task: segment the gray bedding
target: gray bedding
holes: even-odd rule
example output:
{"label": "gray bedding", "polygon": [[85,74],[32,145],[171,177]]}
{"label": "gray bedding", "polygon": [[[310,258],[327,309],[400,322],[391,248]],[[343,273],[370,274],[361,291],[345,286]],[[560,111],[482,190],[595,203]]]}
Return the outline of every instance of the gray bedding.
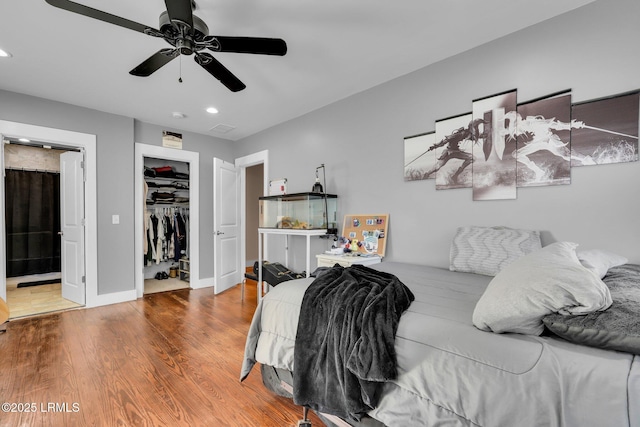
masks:
{"label": "gray bedding", "polygon": [[[399,322],[395,345],[398,367],[398,378],[385,383],[379,405],[368,414],[388,426],[605,426],[640,426],[640,360],[632,354],[576,345],[551,336],[527,336],[515,334],[496,334],[478,330],[471,323],[475,304],[492,278],[423,266],[385,262],[375,266],[380,270],[394,274],[411,289],[416,298]],[[258,305],[247,339],[241,379],[247,376],[256,362],[295,372],[293,355],[299,312],[305,290],[313,279],[302,279],[281,284],[270,292]]]}
{"label": "gray bedding", "polygon": [[628,352],[633,354],[640,355],[640,265],[632,264],[627,264],[622,266],[611,268],[603,279],[610,291],[613,303],[607,310],[594,312],[584,315],[564,315],[556,313],[546,316],[543,321],[547,328],[556,334],[572,342],[602,348]]}

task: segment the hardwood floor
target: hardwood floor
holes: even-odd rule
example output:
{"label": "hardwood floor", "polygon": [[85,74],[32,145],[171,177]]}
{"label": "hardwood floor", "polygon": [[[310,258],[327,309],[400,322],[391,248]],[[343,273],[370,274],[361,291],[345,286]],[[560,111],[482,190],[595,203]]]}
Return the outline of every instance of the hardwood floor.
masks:
{"label": "hardwood floor", "polygon": [[[11,408],[22,412],[0,412],[0,426],[295,426],[303,411],[288,399],[271,394],[262,384],[258,365],[242,384],[239,378],[246,334],[256,305],[256,292],[246,292],[244,301],[240,302],[240,287],[237,286],[219,295],[213,295],[212,289],[182,290],[146,295],[136,301],[89,309],[74,310],[10,321],[6,333],[0,335],[0,403],[16,404]],[[323,425],[314,413],[309,415],[314,427]],[[255,289],[255,284],[248,284],[248,289]]]}

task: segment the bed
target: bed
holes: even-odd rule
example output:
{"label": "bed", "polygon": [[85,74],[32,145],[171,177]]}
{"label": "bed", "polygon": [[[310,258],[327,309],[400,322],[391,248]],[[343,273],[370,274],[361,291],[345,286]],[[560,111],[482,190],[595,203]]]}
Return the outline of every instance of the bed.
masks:
{"label": "bed", "polygon": [[[496,265],[494,275],[462,272],[456,254],[449,269],[386,261],[371,267],[380,272],[396,276],[416,297],[398,321],[394,346],[397,365],[397,376],[382,383],[379,399],[360,421],[349,420],[349,425],[390,426],[640,426],[640,356],[633,353],[637,337],[631,333],[631,352],[611,350],[606,345],[614,345],[621,340],[603,340],[601,331],[595,334],[595,348],[583,334],[593,329],[583,328],[581,338],[587,345],[577,344],[555,334],[543,325],[540,334],[499,330],[500,322],[480,316],[479,309],[483,304],[489,306],[488,314],[493,315],[495,307],[485,301],[497,279],[523,259],[528,261],[532,253],[556,257],[556,252],[534,248],[524,250],[528,256],[519,253],[503,265]],[[273,390],[279,386],[266,382],[278,381],[290,392],[291,377],[286,375],[295,371],[295,342],[303,299],[314,278],[306,278],[280,284],[266,295],[258,305],[247,339],[241,375],[245,379],[256,363],[261,363],[265,384]],[[640,291],[640,266],[617,262],[604,267],[603,282],[613,289],[607,278],[621,278]],[[604,308],[588,310],[595,316],[617,309],[616,293],[612,300],[606,301],[609,296],[599,294],[594,298],[603,300]],[[586,306],[573,300],[568,305],[567,319],[585,320],[587,314],[575,308]],[[538,316],[539,323],[552,325],[560,309]],[[564,244],[561,248],[574,263],[576,244]],[[562,270],[561,266],[547,269],[547,273]],[[573,268],[587,268],[588,262],[581,260],[581,266]]]}

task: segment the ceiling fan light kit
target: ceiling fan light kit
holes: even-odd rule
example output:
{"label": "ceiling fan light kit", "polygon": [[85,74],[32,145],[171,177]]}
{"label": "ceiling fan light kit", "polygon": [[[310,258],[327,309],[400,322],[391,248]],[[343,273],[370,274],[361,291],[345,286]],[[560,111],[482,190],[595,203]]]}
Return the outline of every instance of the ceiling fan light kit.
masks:
{"label": "ceiling fan light kit", "polygon": [[192,14],[196,4],[191,0],[165,0],[166,10],[160,14],[158,30],[136,22],[68,0],[44,0],[49,4],[55,7],[136,31],[154,37],[162,38],[173,47],[161,49],[130,71],[133,76],[147,77],[180,55],[187,56],[194,55],[194,61],[230,90],[236,92],[246,88],[245,84],[208,52],[202,52],[206,49],[210,51],[284,56],[288,50],[285,40],[275,38],[220,36],[209,35],[209,29],[203,20]]}

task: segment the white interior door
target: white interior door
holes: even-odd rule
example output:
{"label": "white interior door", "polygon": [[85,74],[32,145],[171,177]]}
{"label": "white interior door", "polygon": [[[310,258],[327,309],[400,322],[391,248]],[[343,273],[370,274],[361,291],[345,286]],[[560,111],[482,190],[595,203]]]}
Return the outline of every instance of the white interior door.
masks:
{"label": "white interior door", "polygon": [[241,270],[240,255],[240,237],[239,196],[239,182],[237,170],[233,164],[214,157],[214,175],[213,180],[214,198],[214,293],[219,293],[237,284],[242,280],[243,274]]}
{"label": "white interior door", "polygon": [[85,304],[85,259],[84,236],[84,180],[83,163],[84,155],[80,152],[71,151],[61,154],[60,159],[61,234],[62,297],[80,304]]}

